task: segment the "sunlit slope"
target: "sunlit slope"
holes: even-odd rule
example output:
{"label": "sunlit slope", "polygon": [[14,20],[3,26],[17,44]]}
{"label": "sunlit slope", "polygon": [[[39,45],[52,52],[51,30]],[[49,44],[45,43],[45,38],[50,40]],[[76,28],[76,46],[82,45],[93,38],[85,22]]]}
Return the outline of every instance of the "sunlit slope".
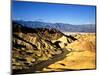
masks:
{"label": "sunlit slope", "polygon": [[[70,50],[72,51],[68,54],[66,56],[63,60],[58,61],[53,64],[49,65],[48,67],[43,69],[43,71],[57,71],[70,70],[74,70],[89,69],[95,69],[96,67],[96,63],[95,65],[96,61],[95,63],[96,59],[95,57],[96,55],[95,56],[96,47],[95,49],[96,45],[95,41],[96,39],[95,40],[96,37],[94,33],[87,33],[83,34],[78,34],[74,36],[79,40],[77,40],[75,41],[70,44],[69,44],[65,47]],[[64,42],[64,39],[63,40]]]}
{"label": "sunlit slope", "polygon": [[[13,45],[12,50],[13,48],[12,53],[12,68],[14,71],[14,73],[20,73],[18,72],[22,73],[27,71],[30,72],[34,72],[32,71],[37,72],[39,69],[39,71],[43,68],[47,66],[49,65],[47,64],[51,64],[55,62],[64,58],[66,54],[70,53],[69,52],[66,48],[64,49],[65,46],[62,46],[66,44],[67,45],[72,42],[76,40],[74,37],[64,35],[63,33],[56,29],[38,28],[28,28],[21,25],[17,23],[13,23],[13,36],[12,43]],[[65,40],[67,41],[62,41],[62,39]],[[48,63],[45,63],[46,62]],[[46,66],[43,66],[44,65]]]}

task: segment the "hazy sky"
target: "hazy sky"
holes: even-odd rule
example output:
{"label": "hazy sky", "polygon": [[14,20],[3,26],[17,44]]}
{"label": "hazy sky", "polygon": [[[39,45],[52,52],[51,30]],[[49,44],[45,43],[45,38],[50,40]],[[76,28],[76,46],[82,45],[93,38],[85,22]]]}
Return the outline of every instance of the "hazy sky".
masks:
{"label": "hazy sky", "polygon": [[15,20],[24,20],[31,21],[38,20],[46,22],[58,23],[62,22],[60,23],[67,23],[76,25],[79,24],[95,24],[95,19],[96,15],[95,17],[96,12],[94,11],[96,11],[96,7],[94,6],[84,6],[76,5],[60,4],[50,4],[46,3],[30,2],[25,2],[17,1],[13,1],[12,6],[12,19]]}

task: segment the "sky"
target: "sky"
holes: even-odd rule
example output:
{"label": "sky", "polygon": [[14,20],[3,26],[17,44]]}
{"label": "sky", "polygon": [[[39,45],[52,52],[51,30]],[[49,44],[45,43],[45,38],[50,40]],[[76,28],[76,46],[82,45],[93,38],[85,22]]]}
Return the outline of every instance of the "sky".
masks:
{"label": "sky", "polygon": [[58,23],[67,23],[75,25],[88,24],[95,24],[96,11],[96,7],[94,6],[79,5],[63,4],[45,3],[33,2],[17,1],[13,1],[12,6],[12,19],[14,20],[18,20],[33,21],[41,21],[45,22]]}

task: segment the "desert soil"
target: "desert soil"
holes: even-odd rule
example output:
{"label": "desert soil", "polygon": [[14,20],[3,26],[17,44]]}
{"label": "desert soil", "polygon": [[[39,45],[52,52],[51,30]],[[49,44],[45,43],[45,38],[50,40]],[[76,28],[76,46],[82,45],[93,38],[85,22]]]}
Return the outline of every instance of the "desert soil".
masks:
{"label": "desert soil", "polygon": [[85,34],[80,34],[82,35],[76,37],[79,39],[75,41],[67,46],[66,47],[66,48],[72,51],[68,54],[65,55],[67,56],[63,59],[54,63],[49,65],[47,68],[43,68],[43,71],[57,71],[72,70],[82,70],[86,69],[84,70],[91,69],[95,69],[96,67],[96,38],[95,33],[89,33],[91,34],[87,33],[83,33]]}

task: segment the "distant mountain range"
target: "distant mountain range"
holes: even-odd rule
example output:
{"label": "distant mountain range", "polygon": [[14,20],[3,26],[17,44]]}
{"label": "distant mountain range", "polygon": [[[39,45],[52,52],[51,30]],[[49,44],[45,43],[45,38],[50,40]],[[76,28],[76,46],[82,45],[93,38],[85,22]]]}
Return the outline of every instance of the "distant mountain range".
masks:
{"label": "distant mountain range", "polygon": [[55,28],[61,31],[66,32],[96,32],[96,27],[95,26],[97,25],[91,24],[77,25],[68,24],[62,23],[49,23],[37,21],[24,21],[20,20],[22,21],[17,20],[14,22],[18,22],[17,23],[30,28]]}

